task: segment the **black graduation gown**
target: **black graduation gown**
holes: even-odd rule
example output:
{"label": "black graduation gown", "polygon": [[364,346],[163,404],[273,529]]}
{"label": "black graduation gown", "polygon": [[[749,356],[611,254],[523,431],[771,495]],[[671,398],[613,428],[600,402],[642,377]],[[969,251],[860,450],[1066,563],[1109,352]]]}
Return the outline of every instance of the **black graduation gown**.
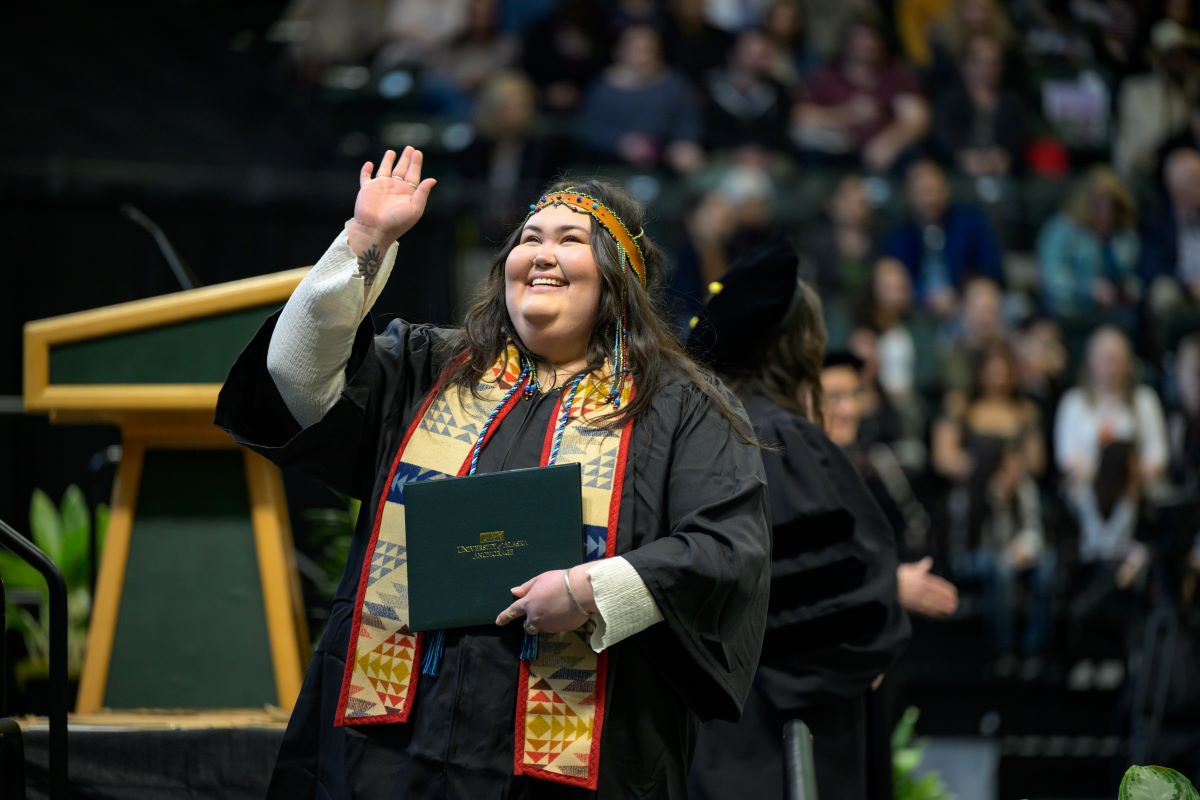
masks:
{"label": "black graduation gown", "polygon": [[[333,727],[361,566],[390,463],[415,411],[444,364],[446,330],[394,321],[376,337],[368,320],[359,328],[342,396],[319,423],[301,430],[286,408],[265,366],[275,316],[265,323],[234,365],[218,400],[216,422],[238,440],[282,466],[302,466],[339,491],[364,499],[345,571],[333,602],[328,626],[310,664],[281,748],[269,795],[276,798],[397,798],[686,797],[687,770],[701,719],[738,717],[760,652],[769,588],[769,542],[764,475],[759,450],[738,440],[703,392],[681,380],[668,385],[632,430],[616,546],[642,577],[666,620],[610,648],[598,792],[513,775],[514,727],[521,632],[519,625],[448,630],[439,677],[420,677],[413,713],[407,724]],[[479,472],[537,466],[555,397],[520,402],[498,428],[480,457]]]}
{"label": "black graduation gown", "polygon": [[899,605],[896,580],[897,556],[894,536],[889,523],[847,457],[813,424],[784,410],[762,396],[746,400],[746,409],[761,440],[779,449],[764,452],[773,536],[772,583],[766,636],[761,662],[740,722],[712,722],[703,726],[692,773],[692,798],[751,796],[768,800],[783,797],[782,728],[789,719],[803,719],[813,732],[817,787],[821,800],[863,799],[867,784],[866,695],[871,681],[891,665],[910,636],[909,621]]}

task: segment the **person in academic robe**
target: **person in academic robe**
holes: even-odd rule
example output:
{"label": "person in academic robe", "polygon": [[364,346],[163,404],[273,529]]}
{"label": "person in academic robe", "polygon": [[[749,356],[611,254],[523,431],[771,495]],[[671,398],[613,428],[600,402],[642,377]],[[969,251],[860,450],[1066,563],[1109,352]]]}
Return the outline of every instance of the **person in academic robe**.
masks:
{"label": "person in academic robe", "polygon": [[[363,166],[354,214],[281,311],[271,315],[237,360],[221,392],[215,421],[238,441],[282,466],[302,467],[363,504],[326,630],[314,654],[284,737],[268,795],[274,798],[684,798],[691,755],[701,720],[738,718],[760,653],[769,587],[769,546],[764,473],[759,448],[737,398],[691,360],[654,310],[664,260],[642,229],[643,209],[620,189],[596,180],[551,185],[502,245],[481,293],[458,329],[395,320],[376,336],[368,314],[385,281],[436,266],[406,263],[398,240],[420,219],[436,181],[421,177],[422,153],[408,148]],[[581,463],[584,563],[528,577],[493,625],[416,634],[408,627],[408,575],[429,567],[406,557],[403,488],[413,481],[573,462]],[[537,495],[508,501],[537,515]]]}
{"label": "person in academic robe", "polygon": [[822,800],[866,797],[878,760],[867,737],[867,698],[872,686],[896,659],[909,636],[909,622],[897,599],[897,547],[889,522],[845,454],[822,432],[821,374],[826,337],[819,298],[799,276],[796,252],[783,241],[742,256],[710,290],[711,298],[688,338],[688,347],[698,359],[706,360],[738,394],[764,447],[773,543],[770,603],[762,657],[740,722],[714,721],[703,726],[691,775],[692,798],[784,797],[783,727],[791,719],[802,719],[812,730],[817,789]]}

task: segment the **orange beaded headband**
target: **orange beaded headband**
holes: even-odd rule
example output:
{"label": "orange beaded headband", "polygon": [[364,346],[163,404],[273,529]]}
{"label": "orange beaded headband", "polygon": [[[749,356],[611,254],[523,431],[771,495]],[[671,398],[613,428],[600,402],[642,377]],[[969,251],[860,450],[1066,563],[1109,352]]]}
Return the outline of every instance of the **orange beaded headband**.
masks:
{"label": "orange beaded headband", "polygon": [[634,237],[615,213],[597,199],[584,194],[573,192],[569,188],[564,191],[552,193],[542,196],[537,203],[529,204],[530,215],[549,206],[563,205],[592,216],[611,234],[616,241],[621,258],[622,269],[628,264],[637,277],[641,286],[646,287],[646,277],[643,257],[638,240],[642,235],[641,231]]}

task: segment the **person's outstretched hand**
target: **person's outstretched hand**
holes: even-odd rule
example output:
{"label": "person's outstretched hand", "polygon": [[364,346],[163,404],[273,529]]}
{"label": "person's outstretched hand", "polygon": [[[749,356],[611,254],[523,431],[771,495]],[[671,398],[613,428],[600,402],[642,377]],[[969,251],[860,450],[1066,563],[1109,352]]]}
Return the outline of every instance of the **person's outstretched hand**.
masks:
{"label": "person's outstretched hand", "polygon": [[930,573],[933,558],[927,557],[918,562],[902,564],[898,567],[897,573],[900,604],[908,611],[935,618],[948,616],[957,610],[958,596],[956,587],[948,581]]}
{"label": "person's outstretched hand", "polygon": [[385,151],[378,170],[372,178],[373,165],[370,161],[364,164],[360,173],[360,189],[355,202],[354,224],[370,243],[389,243],[400,237],[414,226],[424,213],[431,189],[437,182],[431,178],[421,179],[423,156],[421,151],[409,146],[403,150],[398,160],[394,150]]}

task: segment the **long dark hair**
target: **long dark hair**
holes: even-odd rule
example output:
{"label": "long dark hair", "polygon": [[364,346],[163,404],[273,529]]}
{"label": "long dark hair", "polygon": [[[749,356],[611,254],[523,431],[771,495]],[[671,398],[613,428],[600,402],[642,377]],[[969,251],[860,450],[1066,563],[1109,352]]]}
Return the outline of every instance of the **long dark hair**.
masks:
{"label": "long dark hair", "polygon": [[[647,286],[643,288],[632,271],[622,270],[615,239],[591,216],[591,245],[601,278],[598,316],[587,347],[587,371],[599,370],[611,358],[614,327],[623,310],[628,309],[627,342],[627,364],[637,389],[631,402],[597,420],[598,425],[612,429],[648,410],[672,377],[682,376],[704,393],[743,441],[754,442],[748,427],[719,388],[713,376],[693,362],[664,322],[661,292],[665,262],[660,250],[646,234],[639,237],[647,275]],[[524,225],[522,221],[504,241],[473,304],[467,309],[459,337],[448,344],[455,354],[445,375],[445,385],[477,394],[480,381],[511,340],[523,355],[537,359],[519,336],[509,316],[506,303],[505,264],[510,252],[518,245]],[[600,180],[561,180],[546,188],[542,195],[569,190],[594,197],[614,212],[632,232],[644,230],[644,208],[621,188]]]}
{"label": "long dark hair", "polygon": [[748,353],[744,365],[723,370],[722,377],[743,398],[756,394],[764,395],[778,406],[823,427],[821,376],[827,340],[827,335],[820,298],[808,284],[802,280],[797,285],[792,305],[778,335],[757,353]]}

